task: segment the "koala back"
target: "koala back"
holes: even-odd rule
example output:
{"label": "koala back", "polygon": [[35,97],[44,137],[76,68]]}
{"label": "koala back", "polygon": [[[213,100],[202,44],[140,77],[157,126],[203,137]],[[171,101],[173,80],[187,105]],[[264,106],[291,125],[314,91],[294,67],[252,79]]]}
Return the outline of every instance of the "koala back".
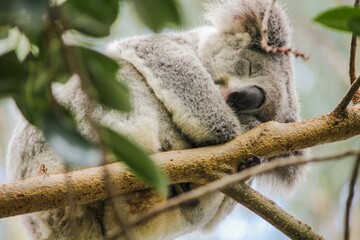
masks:
{"label": "koala back", "polygon": [[[188,32],[142,36],[114,42],[108,49],[109,54],[120,63],[119,80],[129,87],[134,111],[130,113],[123,113],[111,110],[88,101],[81,89],[76,77],[63,86],[56,88],[56,99],[76,115],[81,133],[93,141],[97,141],[96,133],[87,121],[88,117],[97,122],[125,135],[143,147],[150,153],[224,143],[263,122],[274,120],[281,122],[297,121],[299,117],[298,99],[295,93],[291,61],[288,56],[265,54],[260,47],[260,31],[262,18],[270,0],[221,0],[208,7],[206,16],[213,26],[196,29]],[[145,190],[87,205],[47,211],[26,216],[26,220],[33,237],[37,239],[101,239],[112,234],[120,228],[115,209],[120,209],[128,220],[154,207],[165,200],[150,190]],[[135,239],[170,239],[193,230],[212,228],[231,211],[234,205],[232,200],[218,192],[199,199],[193,204],[185,205],[152,220],[134,230]],[[19,180],[42,174],[40,168],[43,163],[50,173],[61,173],[65,171],[65,163],[48,145],[39,131],[25,121],[17,130],[10,145],[8,161],[9,176],[13,180]],[[269,20],[269,44],[281,47],[289,43],[289,29],[283,10],[276,4]],[[222,92],[241,91],[247,88],[260,90],[254,95],[263,98],[255,108],[248,111],[239,110],[227,101]],[[301,169],[297,167],[280,171],[272,175],[289,185],[293,184],[301,173]],[[219,79],[227,79],[222,87],[217,84]],[[184,192],[195,186],[185,187]]]}

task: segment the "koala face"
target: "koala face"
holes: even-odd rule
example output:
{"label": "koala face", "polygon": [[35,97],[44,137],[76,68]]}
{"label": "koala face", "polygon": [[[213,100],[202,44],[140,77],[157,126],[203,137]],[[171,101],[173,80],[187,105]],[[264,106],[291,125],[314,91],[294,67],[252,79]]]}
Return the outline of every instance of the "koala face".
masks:
{"label": "koala face", "polygon": [[235,113],[239,114],[253,112],[257,111],[264,105],[266,98],[266,93],[265,89],[258,84],[253,83],[251,79],[257,78],[261,78],[264,74],[263,67],[261,62],[257,61],[256,57],[251,56],[251,58],[243,57],[244,54],[240,54],[235,63],[231,64],[233,67],[232,71],[230,71],[221,77],[215,80],[215,84],[219,86],[220,91],[224,99],[228,105],[232,108]]}
{"label": "koala face", "polygon": [[248,46],[238,49],[234,45],[222,50],[227,52],[232,50],[232,58],[225,58],[221,55],[229,55],[220,51],[213,55],[213,63],[209,66],[213,67],[210,71],[215,83],[218,87],[225,101],[240,118],[246,115],[251,115],[257,118],[261,122],[272,120],[283,121],[279,117],[278,110],[285,109],[287,95],[287,91],[284,87],[291,81],[292,73],[290,60],[288,56],[277,54],[268,54],[259,49]]}

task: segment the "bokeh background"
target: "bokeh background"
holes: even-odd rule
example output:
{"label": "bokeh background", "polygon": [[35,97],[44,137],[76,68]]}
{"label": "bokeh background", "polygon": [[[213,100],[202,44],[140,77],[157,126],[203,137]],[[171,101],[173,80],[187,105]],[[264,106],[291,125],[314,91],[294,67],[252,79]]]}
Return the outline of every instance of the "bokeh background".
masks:
{"label": "bokeh background", "polygon": [[[340,5],[352,5],[354,1],[338,0],[316,1],[312,0],[292,1],[281,1],[287,10],[293,30],[293,46],[312,57],[307,61],[295,59],[296,82],[302,107],[302,118],[306,119],[330,112],[342,98],[349,87],[348,66],[350,39],[350,34],[330,30],[316,24],[312,19],[321,11]],[[266,194],[273,199],[286,210],[299,219],[308,224],[327,239],[342,239],[343,232],[345,203],[347,197],[349,180],[354,160],[350,158],[344,160],[318,164],[311,166],[306,182],[291,194],[272,191]],[[287,239],[284,235],[260,218],[243,207],[239,205],[213,232],[209,233],[200,232],[186,235],[177,240],[184,240],[207,239],[211,240],[270,239]],[[101,50],[111,41],[121,38],[135,35],[152,33],[140,21],[128,0],[122,4],[120,15],[113,27],[110,36],[102,39],[75,38],[84,44]],[[0,99],[0,183],[6,183],[5,158],[7,145],[13,131],[20,118],[20,114],[11,99]],[[184,24],[180,29],[166,29],[163,31],[178,31],[200,26],[204,24],[201,15],[204,3],[209,1],[193,0],[178,0],[179,4],[182,9]],[[18,217],[0,219],[0,239],[25,239],[24,229]],[[360,149],[360,138],[356,137],[349,140],[312,148],[314,155],[329,155],[352,149]],[[357,185],[352,214],[352,239],[360,239],[360,205],[359,185]],[[0,40],[0,54],[6,46],[6,42]]]}

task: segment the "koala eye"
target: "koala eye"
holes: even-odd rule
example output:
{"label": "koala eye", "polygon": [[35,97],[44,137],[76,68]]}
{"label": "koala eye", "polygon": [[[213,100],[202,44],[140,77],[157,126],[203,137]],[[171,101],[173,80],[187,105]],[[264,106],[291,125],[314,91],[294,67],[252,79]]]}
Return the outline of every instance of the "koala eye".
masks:
{"label": "koala eye", "polygon": [[235,73],[239,76],[245,77],[249,77],[253,76],[257,74],[261,68],[261,67],[258,63],[254,62],[251,62],[246,59],[240,59],[242,60],[238,61],[235,67]]}
{"label": "koala eye", "polygon": [[242,77],[246,77],[250,76],[249,73],[251,73],[251,65],[249,61],[245,59],[242,59],[238,61],[235,66],[235,72],[238,76]]}
{"label": "koala eye", "polygon": [[249,76],[253,76],[257,75],[260,71],[261,69],[261,65],[255,62],[254,62],[250,64],[250,72]]}
{"label": "koala eye", "polygon": [[259,109],[264,103],[265,101],[265,94],[264,90],[256,86],[249,86],[251,87],[247,87],[231,92],[227,97],[227,101],[226,99],[227,104],[237,112],[253,110]]}

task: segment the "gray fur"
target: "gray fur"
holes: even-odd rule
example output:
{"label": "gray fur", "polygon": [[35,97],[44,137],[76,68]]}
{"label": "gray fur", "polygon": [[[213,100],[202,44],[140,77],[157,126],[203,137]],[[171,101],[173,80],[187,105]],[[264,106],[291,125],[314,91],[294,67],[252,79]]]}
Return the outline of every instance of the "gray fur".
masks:
{"label": "gray fur", "polygon": [[[142,146],[150,153],[169,150],[174,150],[227,142],[244,132],[266,121],[290,122],[299,120],[298,102],[294,85],[291,59],[287,56],[276,54],[266,54],[259,47],[261,19],[270,0],[222,0],[208,7],[207,17],[214,26],[199,28],[188,32],[168,34],[160,34],[136,37],[114,42],[108,49],[108,54],[118,61],[121,66],[119,79],[131,89],[131,100],[135,110],[130,113],[121,113],[89,103],[80,88],[78,80],[74,76],[66,85],[56,87],[56,98],[74,113],[80,125],[79,130],[91,140],[97,141],[96,133],[88,124],[85,116],[90,116],[93,120],[127,136]],[[26,215],[25,219],[29,228],[30,235],[35,239],[101,239],[114,233],[119,228],[113,204],[108,200],[84,206],[77,206]],[[169,239],[199,229],[211,229],[232,210],[234,204],[232,200],[220,193],[213,193],[200,199],[194,204],[184,205],[177,209],[162,215],[135,229],[133,233],[136,239]],[[65,172],[64,161],[55,154],[45,141],[41,133],[24,120],[15,133],[10,146],[8,158],[8,171],[10,180],[15,181],[42,174],[39,167],[44,164],[50,174]],[[114,203],[128,219],[152,208],[163,199],[148,190],[129,194],[114,199]],[[284,13],[277,4],[269,20],[269,34],[270,44],[280,47],[289,43],[289,30]],[[229,93],[254,87],[258,88],[252,96],[261,98],[254,106],[262,105],[256,108],[238,110],[231,104],[226,103]],[[267,177],[278,180],[283,185],[293,185],[302,173],[300,167],[292,167],[277,172]],[[292,154],[281,156],[288,159]]]}

